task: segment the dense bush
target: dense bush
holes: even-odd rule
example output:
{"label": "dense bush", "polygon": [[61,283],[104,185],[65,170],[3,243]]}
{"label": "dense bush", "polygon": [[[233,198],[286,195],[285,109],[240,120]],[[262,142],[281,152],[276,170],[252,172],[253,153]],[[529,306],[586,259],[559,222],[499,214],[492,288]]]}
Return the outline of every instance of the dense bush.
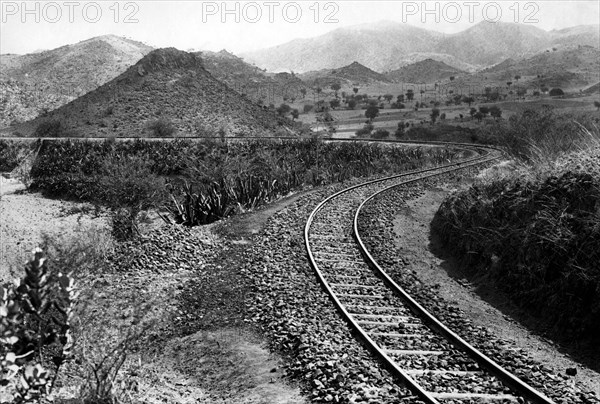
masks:
{"label": "dense bush", "polygon": [[549,107],[545,107],[535,110],[530,108],[519,114],[512,115],[507,121],[501,121],[479,131],[478,136],[483,142],[496,144],[504,147],[511,156],[525,162],[538,162],[542,160],[549,162],[566,153],[578,150],[582,143],[586,143],[589,139],[588,132],[582,131],[582,126],[593,130],[595,124],[592,116],[586,115],[575,116],[568,114],[560,114],[555,112]]}
{"label": "dense bush", "polygon": [[389,137],[390,132],[387,130],[380,128],[379,128],[373,132],[372,137],[375,139],[383,139]]}
{"label": "dense bush", "polygon": [[[502,180],[476,187],[447,199],[440,208],[432,225],[434,230],[457,256],[469,257],[470,264],[479,264],[480,272],[489,276],[490,281],[502,286],[522,306],[548,320],[561,335],[594,337],[600,342],[600,254],[600,176],[581,171],[568,171],[555,172],[543,181]],[[595,165],[600,168],[600,153],[597,153]]]}
{"label": "dense bush", "polygon": [[176,133],[177,129],[170,120],[164,118],[160,118],[153,121],[148,124],[148,128],[153,137],[172,137]]}

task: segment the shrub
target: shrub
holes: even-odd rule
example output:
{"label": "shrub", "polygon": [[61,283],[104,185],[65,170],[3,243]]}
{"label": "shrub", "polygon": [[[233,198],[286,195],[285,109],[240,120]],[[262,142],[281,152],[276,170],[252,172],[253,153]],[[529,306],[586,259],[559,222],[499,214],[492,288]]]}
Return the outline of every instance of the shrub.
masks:
{"label": "shrub", "polygon": [[110,155],[105,160],[99,174],[100,192],[96,197],[98,203],[106,204],[112,210],[112,219],[113,237],[120,241],[132,238],[137,232],[136,218],[141,211],[161,206],[166,201],[166,189],[164,180],[152,172],[148,160],[138,156]]}
{"label": "shrub", "polygon": [[356,136],[369,136],[373,130],[374,128],[373,124],[369,123],[368,123],[364,125],[362,129],[360,129],[355,132]]}
{"label": "shrub", "polygon": [[60,121],[56,119],[52,119],[50,120],[46,120],[40,123],[36,128],[34,134],[37,137],[59,137],[62,135],[63,129],[62,125]]}
{"label": "shrub", "polygon": [[373,138],[376,139],[383,139],[389,137],[390,132],[387,130],[380,128],[378,128],[372,135]]}
{"label": "shrub", "polygon": [[148,124],[148,128],[154,137],[173,137],[173,136],[177,130],[171,121],[164,118],[160,118],[154,121],[153,121]]}

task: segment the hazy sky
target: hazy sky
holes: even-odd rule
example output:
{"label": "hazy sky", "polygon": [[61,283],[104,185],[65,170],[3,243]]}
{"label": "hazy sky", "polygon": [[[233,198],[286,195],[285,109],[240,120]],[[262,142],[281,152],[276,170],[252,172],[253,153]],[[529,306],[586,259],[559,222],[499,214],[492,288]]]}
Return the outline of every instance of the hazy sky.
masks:
{"label": "hazy sky", "polygon": [[581,1],[417,1],[254,1],[95,1],[62,1],[26,2],[1,0],[0,5],[0,53],[26,53],[42,49],[50,49],[105,34],[114,34],[135,39],[156,47],[173,46],[180,49],[215,50],[226,49],[235,53],[277,45],[296,38],[316,36],[341,27],[384,20],[394,21],[448,33],[457,32],[485,19],[531,24],[545,30],[558,29],[581,24],[598,24],[600,17],[600,4],[599,0]]}

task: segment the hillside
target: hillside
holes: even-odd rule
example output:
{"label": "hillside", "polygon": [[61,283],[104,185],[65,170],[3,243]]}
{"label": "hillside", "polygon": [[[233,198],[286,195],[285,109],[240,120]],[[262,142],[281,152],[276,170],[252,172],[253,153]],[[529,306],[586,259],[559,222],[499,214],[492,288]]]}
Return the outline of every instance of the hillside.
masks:
{"label": "hillside", "polygon": [[238,90],[250,85],[261,83],[270,83],[274,81],[267,77],[262,69],[247,63],[241,58],[225,50],[217,52],[204,51],[195,53],[202,59],[204,67],[212,76],[226,84],[233,89]]}
{"label": "hillside", "polygon": [[0,127],[9,125],[13,121],[20,122],[34,118],[41,112],[54,109],[92,90],[116,77],[153,49],[140,42],[112,35],[107,35],[89,39],[76,44],[63,46],[56,49],[24,55],[1,55],[0,60],[0,94],[2,101],[0,120]]}
{"label": "hillside", "polygon": [[391,81],[384,75],[376,72],[357,62],[351,64],[337,69],[325,69],[318,71],[314,71],[301,74],[300,78],[311,86],[328,87],[335,83],[348,86],[363,85],[368,85],[374,83],[388,83]]}
{"label": "hillside", "polygon": [[484,21],[459,33],[448,36],[435,45],[438,51],[442,50],[462,60],[482,67],[494,64],[508,58],[520,58],[533,55],[549,45],[549,33],[531,25],[507,23],[493,23]]}
{"label": "hillside", "polygon": [[385,75],[391,80],[400,83],[431,83],[447,79],[452,76],[455,76],[465,74],[465,72],[448,65],[442,62],[436,61],[432,59],[426,59],[426,60],[415,63],[387,73]]}
{"label": "hillside", "polygon": [[60,122],[60,133],[75,136],[142,136],[150,134],[148,126],[162,117],[176,128],[179,133],[193,135],[198,127],[216,131],[222,128],[229,135],[262,133],[278,126],[278,121],[274,113],[265,110],[236,93],[205,70],[201,58],[194,54],[168,48],[153,51],[116,78],[98,88],[46,115],[12,128],[14,132],[27,136],[33,135],[37,127],[44,122]]}
{"label": "hillside", "polygon": [[305,39],[298,39],[273,47],[243,54],[244,59],[270,71],[292,70],[296,72],[315,71],[336,68],[347,65],[355,61],[376,71],[381,72],[395,70],[405,65],[429,58],[440,61],[462,70],[471,71],[496,64],[508,58],[520,59],[530,57],[539,52],[556,47],[585,45],[600,48],[598,26],[579,26],[556,31],[545,31],[529,24],[499,23],[482,22],[464,31],[454,34],[444,34],[414,27],[397,22],[383,21],[381,22],[341,28],[317,37]]}
{"label": "hillside", "polygon": [[232,89],[240,94],[244,94],[250,99],[266,104],[270,103],[279,104],[284,101],[284,97],[299,98],[300,88],[304,87],[304,83],[295,75],[287,73],[267,73],[257,67],[246,62],[241,58],[225,50],[217,52],[204,51],[196,53],[202,58],[205,68],[212,76],[226,84]]}
{"label": "hillside", "polygon": [[522,81],[528,80],[533,86],[538,87],[543,84],[550,87],[573,88],[585,87],[600,81],[600,50],[590,46],[580,46],[560,49],[541,53],[525,59],[519,60],[509,59],[480,73],[494,79],[503,81],[512,80],[517,74],[523,77]]}

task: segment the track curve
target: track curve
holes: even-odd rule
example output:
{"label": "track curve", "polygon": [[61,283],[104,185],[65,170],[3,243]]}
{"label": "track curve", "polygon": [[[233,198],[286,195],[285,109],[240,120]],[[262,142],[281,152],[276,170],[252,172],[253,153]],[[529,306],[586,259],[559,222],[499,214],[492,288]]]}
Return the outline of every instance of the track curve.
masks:
{"label": "track curve", "polygon": [[553,404],[554,402],[496,364],[438,321],[396,284],[379,266],[365,247],[358,232],[358,217],[363,206],[382,192],[389,189],[453,171],[486,163],[499,158],[498,149],[477,148],[479,156],[459,162],[433,168],[413,171],[349,187],[326,198],[310,214],[304,229],[304,240],[309,260],[324,288],[341,314],[375,355],[381,359],[388,369],[426,403],[455,402],[504,402]]}

